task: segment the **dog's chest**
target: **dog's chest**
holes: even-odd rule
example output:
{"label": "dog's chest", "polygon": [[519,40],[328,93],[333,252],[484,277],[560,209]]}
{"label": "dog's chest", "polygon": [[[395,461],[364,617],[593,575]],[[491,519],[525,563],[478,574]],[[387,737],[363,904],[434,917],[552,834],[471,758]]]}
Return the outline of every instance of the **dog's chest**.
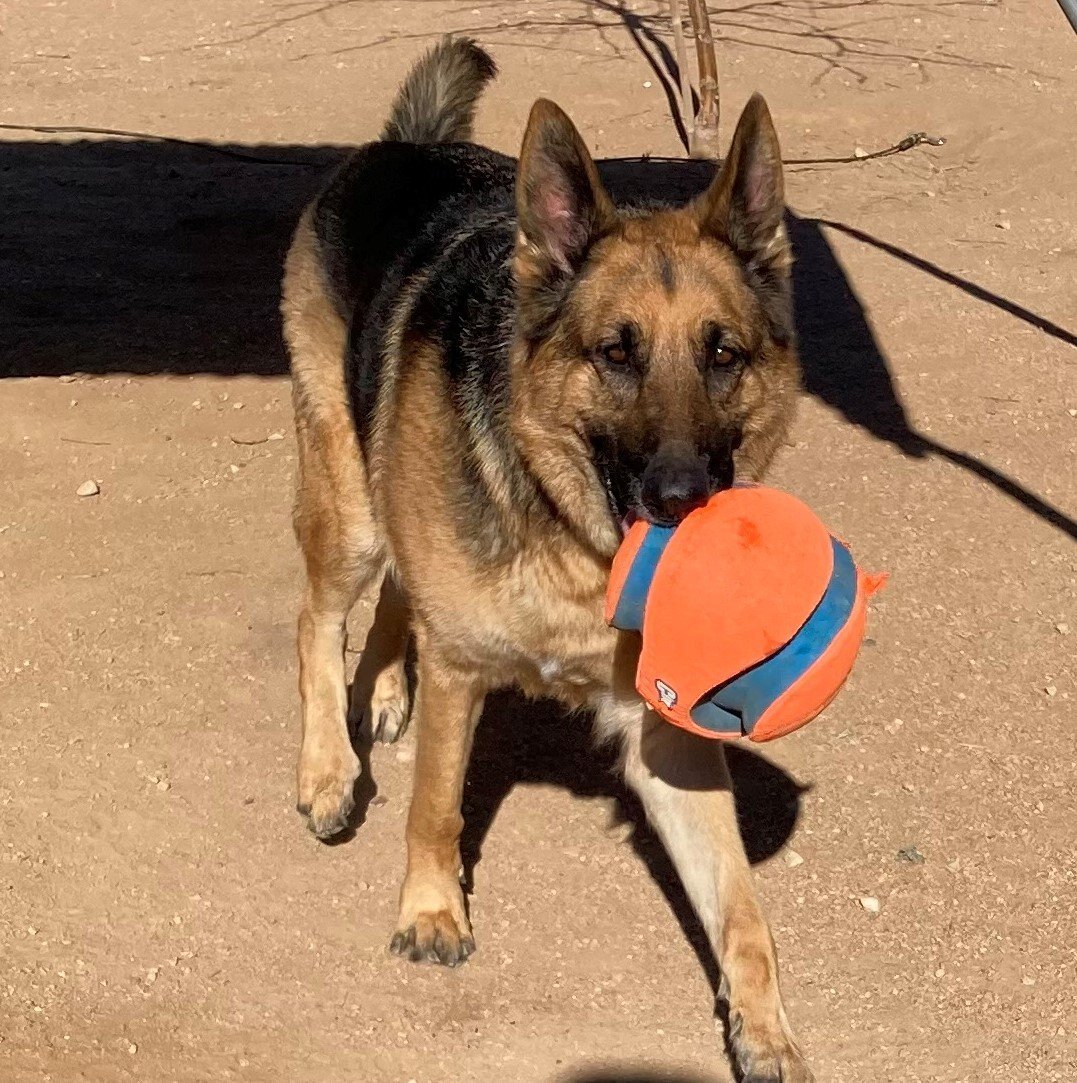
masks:
{"label": "dog's chest", "polygon": [[553,696],[575,704],[583,704],[610,687],[617,634],[602,620],[602,578],[597,578],[593,588],[580,590],[580,579],[571,580],[563,569],[524,567],[482,585],[461,607],[459,594],[452,624],[462,661],[482,669],[493,685],[517,685],[529,694]]}

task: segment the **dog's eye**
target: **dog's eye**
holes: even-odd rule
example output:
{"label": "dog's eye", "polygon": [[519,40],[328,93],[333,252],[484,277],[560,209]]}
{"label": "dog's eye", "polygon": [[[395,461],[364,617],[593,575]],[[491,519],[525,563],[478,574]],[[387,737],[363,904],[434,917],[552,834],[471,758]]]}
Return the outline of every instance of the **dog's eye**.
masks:
{"label": "dog's eye", "polygon": [[704,355],[703,360],[704,368],[726,368],[734,366],[744,359],[743,353],[728,342],[721,328],[711,328],[705,336]]}
{"label": "dog's eye", "polygon": [[622,370],[635,369],[639,361],[639,331],[633,323],[626,323],[614,331],[593,350],[592,356],[595,364],[613,370]]}

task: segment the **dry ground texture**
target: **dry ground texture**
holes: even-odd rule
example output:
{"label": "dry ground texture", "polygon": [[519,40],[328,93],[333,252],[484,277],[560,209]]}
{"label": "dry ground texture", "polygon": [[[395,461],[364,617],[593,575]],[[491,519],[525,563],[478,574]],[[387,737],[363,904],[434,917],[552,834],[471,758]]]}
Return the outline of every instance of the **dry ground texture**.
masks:
{"label": "dry ground texture", "polygon": [[[414,967],[389,956],[414,738],[372,755],[363,826],[343,845],[319,845],[292,809],[298,714],[292,637],[300,568],[288,523],[295,455],[276,309],[279,263],[292,221],[341,147],[373,136],[406,65],[442,31],[467,29],[493,50],[504,71],[480,109],[481,138],[514,152],[531,100],[544,93],[566,105],[599,155],[680,154],[668,99],[669,29],[661,3],[556,0],[12,0],[0,6],[0,120],[7,124],[100,126],[231,145],[233,155],[146,140],[0,132],[0,603],[0,1080],[29,1081],[468,1083],[676,1079],[729,1083],[711,1020],[713,972],[693,952],[694,930],[654,842],[636,830],[581,725],[505,697],[484,721],[468,793],[468,849],[479,954],[460,972]],[[712,7],[722,73],[725,134],[752,89],[768,95],[788,158],[849,156],[924,129],[947,143],[856,165],[790,166],[787,191],[797,222],[799,315],[808,371],[801,418],[776,474],[851,541],[865,566],[891,569],[857,674],[822,720],[773,746],[735,754],[746,835],[779,948],[790,1011],[822,1081],[1077,1080],[1077,686],[1077,550],[1077,244],[1074,157],[1077,45],[1058,8],[1045,0],[733,0]],[[93,478],[100,495],[75,496]]]}

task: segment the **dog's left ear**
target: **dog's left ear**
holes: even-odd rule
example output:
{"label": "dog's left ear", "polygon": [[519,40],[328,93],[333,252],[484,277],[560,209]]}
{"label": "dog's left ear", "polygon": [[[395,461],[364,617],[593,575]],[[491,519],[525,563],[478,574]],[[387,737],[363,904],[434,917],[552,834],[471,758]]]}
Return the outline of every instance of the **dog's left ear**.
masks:
{"label": "dog's left ear", "polygon": [[760,94],[754,94],[745,107],[738,122],[728,155],[722,169],[710,187],[693,205],[702,229],[713,234],[731,246],[750,271],[766,277],[788,278],[792,262],[792,254],[783,221],[785,206],[781,154],[776,132],[766,102]]}
{"label": "dog's left ear", "polygon": [[517,280],[523,288],[555,288],[578,271],[592,242],[615,225],[618,217],[584,142],[568,116],[554,103],[540,98],[532,108],[521,151],[516,182],[516,204],[519,230],[515,258]]}

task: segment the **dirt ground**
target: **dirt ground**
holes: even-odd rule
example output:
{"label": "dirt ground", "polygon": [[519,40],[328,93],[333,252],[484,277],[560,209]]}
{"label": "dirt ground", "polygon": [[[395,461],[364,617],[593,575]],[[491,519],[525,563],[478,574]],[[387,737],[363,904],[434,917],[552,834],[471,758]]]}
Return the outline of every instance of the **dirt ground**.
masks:
{"label": "dirt ground", "polygon": [[[715,976],[663,859],[575,722],[506,696],[484,719],[469,785],[467,843],[479,953],[459,972],[414,967],[389,956],[414,740],[373,751],[360,829],[341,845],[318,844],[292,808],[298,718],[292,622],[301,578],[288,520],[294,464],[288,391],[275,311],[279,264],[291,223],[342,145],[373,137],[404,68],[440,32],[467,29],[492,49],[504,71],[479,113],[482,139],[514,152],[531,100],[545,93],[568,107],[598,155],[681,154],[665,88],[670,41],[662,3],[415,0],[21,0],[0,5],[0,120],[9,125],[82,125],[230,144],[229,154],[148,140],[0,131],[0,550],[0,1080],[25,1081],[468,1083],[672,1079],[729,1083],[711,1009]],[[1077,202],[1073,166],[1077,90],[1074,37],[1054,4],[1029,0],[747,0],[715,8],[726,136],[751,90],[767,94],[789,159],[843,157],[925,130],[947,143],[859,164],[789,166],[807,386],[800,418],[774,478],[809,501],[870,567],[891,570],[856,674],[823,719],[775,745],[733,753],[746,839],[778,944],[789,1011],[821,1081],[1077,1080],[1077,604]]]}

